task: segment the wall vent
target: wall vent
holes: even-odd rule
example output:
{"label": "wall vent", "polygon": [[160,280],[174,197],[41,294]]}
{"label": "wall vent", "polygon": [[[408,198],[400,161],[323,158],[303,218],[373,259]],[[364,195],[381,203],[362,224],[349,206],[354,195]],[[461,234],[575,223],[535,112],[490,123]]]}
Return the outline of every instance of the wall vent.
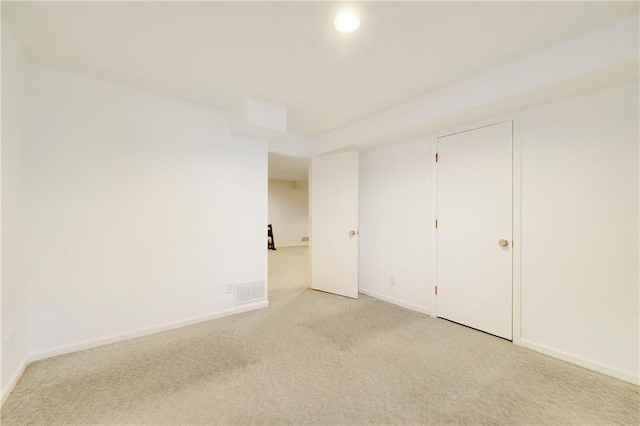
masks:
{"label": "wall vent", "polygon": [[235,285],[234,300],[234,305],[238,305],[257,301],[265,299],[265,285],[264,281],[254,281],[256,282],[240,283]]}

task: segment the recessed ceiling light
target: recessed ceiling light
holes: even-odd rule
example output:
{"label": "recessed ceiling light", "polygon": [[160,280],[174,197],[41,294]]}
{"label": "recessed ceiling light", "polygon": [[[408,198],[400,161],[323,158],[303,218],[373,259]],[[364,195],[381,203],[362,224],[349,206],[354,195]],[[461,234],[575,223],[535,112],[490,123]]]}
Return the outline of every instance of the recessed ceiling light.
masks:
{"label": "recessed ceiling light", "polygon": [[360,25],[360,20],[358,16],[354,12],[350,11],[344,11],[338,15],[334,22],[334,26],[337,31],[344,33],[351,33],[358,29]]}

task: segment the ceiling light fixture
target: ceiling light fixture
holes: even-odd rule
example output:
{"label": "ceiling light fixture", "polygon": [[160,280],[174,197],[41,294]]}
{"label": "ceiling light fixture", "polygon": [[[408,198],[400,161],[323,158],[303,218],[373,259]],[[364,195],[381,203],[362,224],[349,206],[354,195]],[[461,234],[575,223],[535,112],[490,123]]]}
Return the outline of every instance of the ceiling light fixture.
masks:
{"label": "ceiling light fixture", "polygon": [[342,33],[351,33],[357,30],[360,25],[360,20],[358,16],[354,12],[350,11],[344,11],[337,16],[334,22],[334,28],[338,31]]}

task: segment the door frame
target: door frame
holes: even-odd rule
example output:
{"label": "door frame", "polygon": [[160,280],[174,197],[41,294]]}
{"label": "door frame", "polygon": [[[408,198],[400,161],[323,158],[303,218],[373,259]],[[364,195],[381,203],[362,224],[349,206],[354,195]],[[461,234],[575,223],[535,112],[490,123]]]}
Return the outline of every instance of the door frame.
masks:
{"label": "door frame", "polygon": [[521,346],[521,296],[522,284],[521,280],[522,232],[522,114],[518,112],[483,121],[479,121],[437,132],[431,137],[432,159],[432,209],[431,214],[432,218],[431,249],[431,291],[433,295],[431,309],[434,317],[438,317],[437,298],[435,291],[438,275],[438,257],[437,230],[435,226],[438,208],[438,164],[435,160],[435,155],[438,151],[438,139],[444,137],[501,123],[512,120],[512,228],[512,263],[512,342]]}
{"label": "door frame", "polygon": [[[266,196],[267,200],[266,207],[267,205],[266,211],[265,228],[269,223],[269,209],[270,205],[269,194],[269,181],[271,180],[269,177],[269,154],[274,154],[294,158],[302,158],[307,160],[307,177],[309,185],[310,183],[310,165],[311,157],[306,154],[279,148],[267,147],[267,184],[266,188],[267,193]],[[265,250],[266,262],[266,266],[265,293],[266,295],[265,299],[268,303],[269,299],[269,250]],[[308,211],[310,209],[310,191],[308,191],[307,204]],[[309,212],[307,223],[308,223],[308,232],[310,235],[310,210]],[[285,244],[284,247],[291,246],[302,246],[305,244]],[[310,278],[310,254],[307,267]],[[308,246],[310,253],[310,243],[306,246]],[[278,245],[278,247],[282,247],[282,245]],[[311,285],[309,284],[307,288]]]}

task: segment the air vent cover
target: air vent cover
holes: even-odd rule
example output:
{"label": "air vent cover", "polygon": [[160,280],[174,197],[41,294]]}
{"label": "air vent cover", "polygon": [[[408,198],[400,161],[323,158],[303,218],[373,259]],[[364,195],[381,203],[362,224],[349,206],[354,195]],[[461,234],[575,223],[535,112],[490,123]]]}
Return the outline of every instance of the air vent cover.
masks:
{"label": "air vent cover", "polygon": [[240,283],[235,285],[234,300],[234,305],[238,305],[257,301],[265,299],[265,285],[264,281],[254,281],[256,282]]}

